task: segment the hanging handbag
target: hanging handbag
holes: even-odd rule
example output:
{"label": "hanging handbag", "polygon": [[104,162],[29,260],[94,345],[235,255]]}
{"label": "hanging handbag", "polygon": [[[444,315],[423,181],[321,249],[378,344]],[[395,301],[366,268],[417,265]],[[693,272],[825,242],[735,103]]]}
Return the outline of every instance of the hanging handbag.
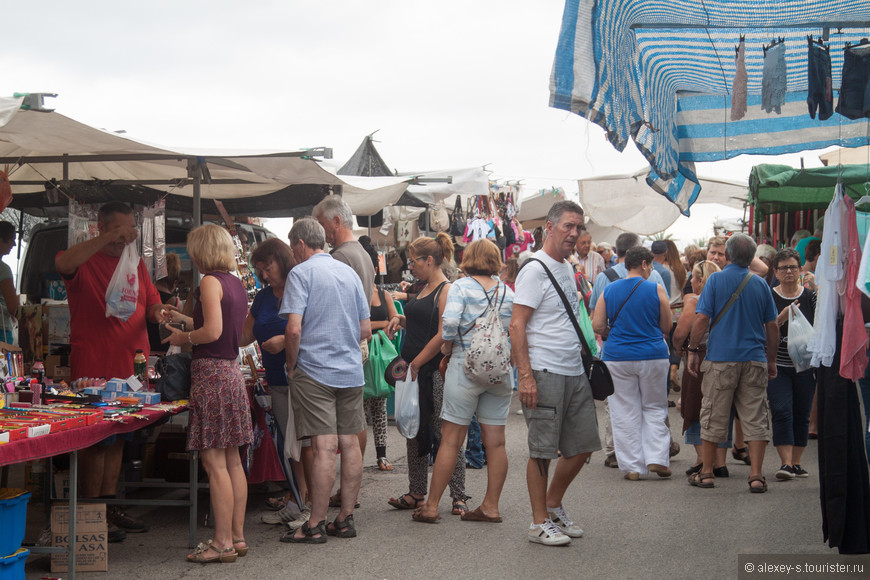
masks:
{"label": "hanging handbag", "polygon": [[467,223],[464,217],[461,202],[461,197],[457,194],[453,212],[451,217],[449,233],[453,236],[460,237],[464,235]]}
{"label": "hanging handbag", "polygon": [[550,270],[542,261],[536,258],[529,259],[540,263],[550,280],[563,303],[580,341],[581,347],[581,361],[590,383],[594,400],[602,401],[614,393],[612,377],[604,362],[599,359],[593,358],[591,349],[587,342],[569,302],[566,296]]}

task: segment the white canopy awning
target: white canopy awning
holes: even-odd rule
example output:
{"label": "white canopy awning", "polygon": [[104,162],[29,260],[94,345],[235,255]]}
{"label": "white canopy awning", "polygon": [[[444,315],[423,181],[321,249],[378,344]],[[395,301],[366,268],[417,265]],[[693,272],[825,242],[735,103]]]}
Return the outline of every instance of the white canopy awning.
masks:
{"label": "white canopy awning", "polygon": [[216,152],[175,149],[156,146],[83,124],[57,113],[20,110],[21,98],[0,98],[0,166],[8,165],[13,194],[42,192],[48,180],[94,180],[143,185],[175,195],[193,197],[193,179],[189,172],[190,165],[199,165],[203,171],[201,197],[205,199],[228,200],[259,197],[285,189],[289,185],[312,184],[330,186],[342,193],[354,213],[367,215],[396,202],[405,190],[412,176],[374,178],[339,176],[322,166],[303,151]]}
{"label": "white canopy awning", "polygon": [[[651,235],[664,231],[674,223],[681,214],[680,209],[666,198],[653,191],[647,184],[649,169],[645,168],[632,174],[598,177],[578,180],[580,203],[588,217],[600,226],[617,228],[642,235]],[[741,209],[746,201],[748,186],[747,182],[732,181],[701,177],[702,194],[696,203],[702,204],[713,203]]]}

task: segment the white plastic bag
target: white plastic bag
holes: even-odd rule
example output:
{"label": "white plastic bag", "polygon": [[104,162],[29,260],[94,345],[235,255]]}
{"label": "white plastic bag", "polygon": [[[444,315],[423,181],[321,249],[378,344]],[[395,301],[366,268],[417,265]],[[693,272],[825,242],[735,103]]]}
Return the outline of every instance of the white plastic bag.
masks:
{"label": "white plastic bag", "polygon": [[124,321],[128,320],[135,311],[137,306],[139,286],[138,281],[138,265],[140,260],[135,243],[131,243],[126,246],[118,263],[106,291],[106,317],[115,316]]}
{"label": "white plastic bag", "polygon": [[793,304],[789,306],[788,348],[788,352],[797,372],[805,371],[811,367],[812,355],[808,349],[809,341],[814,332],[814,328],[808,321],[798,307]]}
{"label": "white plastic bag", "polygon": [[396,380],[395,401],[395,421],[398,429],[401,435],[408,439],[411,439],[417,436],[420,422],[419,403],[419,388],[417,380],[410,378],[410,372],[408,372],[404,379]]}

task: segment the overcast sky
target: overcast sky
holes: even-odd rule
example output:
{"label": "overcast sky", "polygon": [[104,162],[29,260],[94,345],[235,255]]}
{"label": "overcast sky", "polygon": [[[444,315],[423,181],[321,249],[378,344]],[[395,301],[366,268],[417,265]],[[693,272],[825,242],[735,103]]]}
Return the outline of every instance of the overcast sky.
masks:
{"label": "overcast sky", "polygon": [[[430,2],[388,0],[307,2],[290,1],[152,0],[145,2],[44,0],[38,3],[7,3],[3,9],[4,30],[0,60],[0,95],[17,92],[57,92],[59,97],[47,102],[59,112],[82,122],[161,145],[229,149],[294,149],[317,146],[332,147],[338,165],[351,155],[365,135],[377,130],[377,146],[388,165],[403,172],[488,165],[494,179],[524,179],[527,196],[540,187],[561,186],[573,194],[577,178],[627,172],[643,167],[646,162],[635,149],[619,155],[605,139],[602,131],[576,116],[548,107],[548,84],[564,3],[559,0],[445,0]],[[712,172],[735,178],[745,177],[752,163],[738,162]],[[691,228],[677,234],[688,241],[702,234],[710,219],[699,215]]]}

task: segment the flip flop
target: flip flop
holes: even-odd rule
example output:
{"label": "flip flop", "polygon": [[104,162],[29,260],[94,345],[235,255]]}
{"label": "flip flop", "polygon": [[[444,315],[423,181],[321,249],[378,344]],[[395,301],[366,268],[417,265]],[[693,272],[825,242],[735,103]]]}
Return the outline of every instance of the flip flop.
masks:
{"label": "flip flop", "polygon": [[501,516],[496,516],[494,517],[488,516],[482,511],[481,507],[479,507],[461,515],[461,520],[468,521],[494,523],[501,523],[503,520]]}
{"label": "flip flop", "polygon": [[438,523],[441,518],[440,514],[436,514],[435,516],[425,516],[422,512],[422,508],[416,508],[412,514],[412,519],[417,522],[435,524],[433,523]]}
{"label": "flip flop", "polygon": [[377,466],[380,471],[393,471],[394,469],[393,465],[384,457],[379,457],[377,460]]}

